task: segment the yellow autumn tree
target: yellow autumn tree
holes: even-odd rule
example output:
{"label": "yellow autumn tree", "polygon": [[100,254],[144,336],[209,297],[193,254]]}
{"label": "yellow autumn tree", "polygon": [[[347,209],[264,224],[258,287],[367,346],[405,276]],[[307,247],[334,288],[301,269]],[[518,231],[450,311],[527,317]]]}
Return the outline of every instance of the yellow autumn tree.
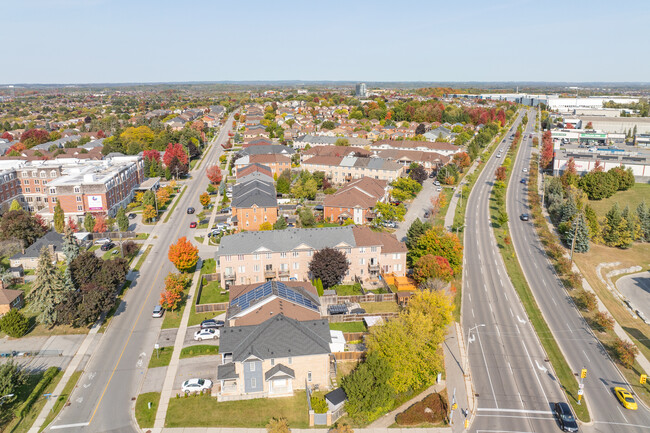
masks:
{"label": "yellow autumn tree", "polygon": [[170,245],[168,253],[168,258],[176,267],[180,272],[186,272],[193,268],[197,263],[199,258],[198,253],[198,248],[196,247],[184,237],[178,239],[177,243]]}

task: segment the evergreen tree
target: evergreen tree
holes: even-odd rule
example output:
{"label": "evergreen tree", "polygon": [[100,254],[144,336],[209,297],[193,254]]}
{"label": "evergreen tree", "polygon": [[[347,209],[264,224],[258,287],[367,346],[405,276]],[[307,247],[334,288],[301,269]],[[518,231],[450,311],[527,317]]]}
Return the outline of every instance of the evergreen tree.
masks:
{"label": "evergreen tree", "polygon": [[637,217],[639,221],[639,225],[640,233],[639,238],[646,242],[650,242],[650,210],[644,200],[638,206],[636,210],[637,212]]}
{"label": "evergreen tree", "polygon": [[566,245],[571,246],[573,242],[574,234],[576,234],[574,248],[574,252],[581,253],[589,252],[590,247],[590,239],[588,226],[583,215],[579,214],[574,220],[566,235]]}
{"label": "evergreen tree", "polygon": [[55,230],[59,233],[63,233],[65,228],[65,215],[60,203],[60,201],[57,201],[54,211],[53,219],[54,225]]}
{"label": "evergreen tree", "polygon": [[560,223],[566,222],[570,222],[574,217],[577,212],[577,208],[575,200],[573,195],[569,194],[567,198],[562,205],[560,211]]}
{"label": "evergreen tree", "polygon": [[9,209],[10,211],[17,210],[21,210],[23,209],[19,202],[15,199],[11,202],[11,204]]}
{"label": "evergreen tree", "polygon": [[65,233],[63,243],[63,252],[66,257],[66,262],[68,266],[79,254],[80,250],[79,244],[74,236],[72,231],[68,228]]}
{"label": "evergreen tree", "polygon": [[280,216],[273,225],[273,230],[283,230],[287,228],[289,226],[288,225],[285,218],[282,216]]}
{"label": "evergreen tree", "polygon": [[605,244],[609,246],[619,246],[620,238],[619,227],[620,229],[622,218],[620,208],[616,201],[606,214],[605,225],[602,231],[602,237]]}
{"label": "evergreen tree", "polygon": [[622,217],[627,223],[626,227],[630,237],[631,241],[632,242],[636,241],[641,236],[641,230],[639,222],[636,215],[632,214],[629,209],[629,206],[626,206],[622,212]]}
{"label": "evergreen tree", "polygon": [[57,315],[56,306],[64,299],[64,282],[56,266],[52,261],[52,257],[48,248],[44,246],[41,251],[36,272],[36,278],[33,284],[29,297],[30,302],[28,307],[31,311],[38,312],[37,321],[50,327],[56,323]]}
{"label": "evergreen tree", "polygon": [[589,229],[590,233],[590,238],[592,242],[598,243],[602,242],[601,233],[601,228],[597,216],[595,212],[591,206],[587,204],[585,207],[585,215]]}
{"label": "evergreen tree", "polygon": [[431,223],[427,222],[423,222],[418,218],[416,218],[408,229],[406,237],[406,246],[410,251],[416,244],[418,239],[422,235],[428,230],[432,228]]}
{"label": "evergreen tree", "polygon": [[116,217],[118,227],[121,232],[124,232],[128,230],[129,226],[129,221],[124,208],[120,207],[118,210]]}

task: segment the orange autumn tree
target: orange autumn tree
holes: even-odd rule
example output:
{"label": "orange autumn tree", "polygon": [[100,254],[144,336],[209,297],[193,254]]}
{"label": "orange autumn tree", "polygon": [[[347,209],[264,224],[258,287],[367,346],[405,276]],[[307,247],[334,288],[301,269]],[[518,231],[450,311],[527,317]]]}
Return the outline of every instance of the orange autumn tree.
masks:
{"label": "orange autumn tree", "polygon": [[199,198],[201,204],[204,208],[208,206],[210,203],[210,197],[208,193],[206,192],[205,192],[201,194]]}
{"label": "orange autumn tree", "polygon": [[98,215],[95,219],[95,223],[94,226],[93,231],[97,233],[103,233],[107,231],[108,230],[106,220],[102,215]]}
{"label": "orange autumn tree", "polygon": [[168,253],[168,258],[176,267],[180,272],[186,272],[193,268],[197,264],[199,256],[198,255],[198,249],[189,241],[184,236],[178,239],[177,243],[170,246]]}
{"label": "orange autumn tree", "polygon": [[189,280],[185,275],[172,273],[170,272],[165,280],[165,290],[160,295],[160,305],[167,310],[173,310],[177,309],[182,299],[184,290],[187,286]]}

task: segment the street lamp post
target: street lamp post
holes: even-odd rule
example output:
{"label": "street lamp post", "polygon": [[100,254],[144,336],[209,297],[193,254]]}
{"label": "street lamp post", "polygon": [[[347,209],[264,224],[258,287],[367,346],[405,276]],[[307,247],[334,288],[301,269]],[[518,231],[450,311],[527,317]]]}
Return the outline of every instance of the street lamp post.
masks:
{"label": "street lamp post", "polygon": [[14,396],[13,392],[12,394],[8,394],[1,397],[0,398],[0,405],[2,405],[4,399],[8,399],[14,397]]}
{"label": "street lamp post", "polygon": [[480,327],[484,327],[487,325],[483,324],[479,324],[468,329],[466,342],[465,346],[466,346],[465,352],[466,350],[466,357],[465,366],[464,370],[467,375],[466,371],[467,372],[469,364],[469,356],[468,358],[469,350],[469,337],[472,330],[476,329],[476,330]]}

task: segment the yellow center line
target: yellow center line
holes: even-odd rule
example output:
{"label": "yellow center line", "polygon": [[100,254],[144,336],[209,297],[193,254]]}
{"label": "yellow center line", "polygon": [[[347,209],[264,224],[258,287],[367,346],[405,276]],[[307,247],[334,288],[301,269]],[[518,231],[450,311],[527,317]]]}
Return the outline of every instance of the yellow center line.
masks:
{"label": "yellow center line", "polygon": [[[115,366],[112,371],[108,381],[99,399],[91,417],[88,423],[89,426],[92,422],[96,414],[104,396],[119,365],[123,355],[127,347],[131,337],[134,332],[143,311],[145,307],[153,289],[156,285],[157,280],[160,273],[162,269],[163,265],[161,264],[154,278],[154,280],[148,292],[144,302],[141,308],[137,318],[131,330],[122,350]],[[182,227],[180,223],[173,237],[177,237]]]}

